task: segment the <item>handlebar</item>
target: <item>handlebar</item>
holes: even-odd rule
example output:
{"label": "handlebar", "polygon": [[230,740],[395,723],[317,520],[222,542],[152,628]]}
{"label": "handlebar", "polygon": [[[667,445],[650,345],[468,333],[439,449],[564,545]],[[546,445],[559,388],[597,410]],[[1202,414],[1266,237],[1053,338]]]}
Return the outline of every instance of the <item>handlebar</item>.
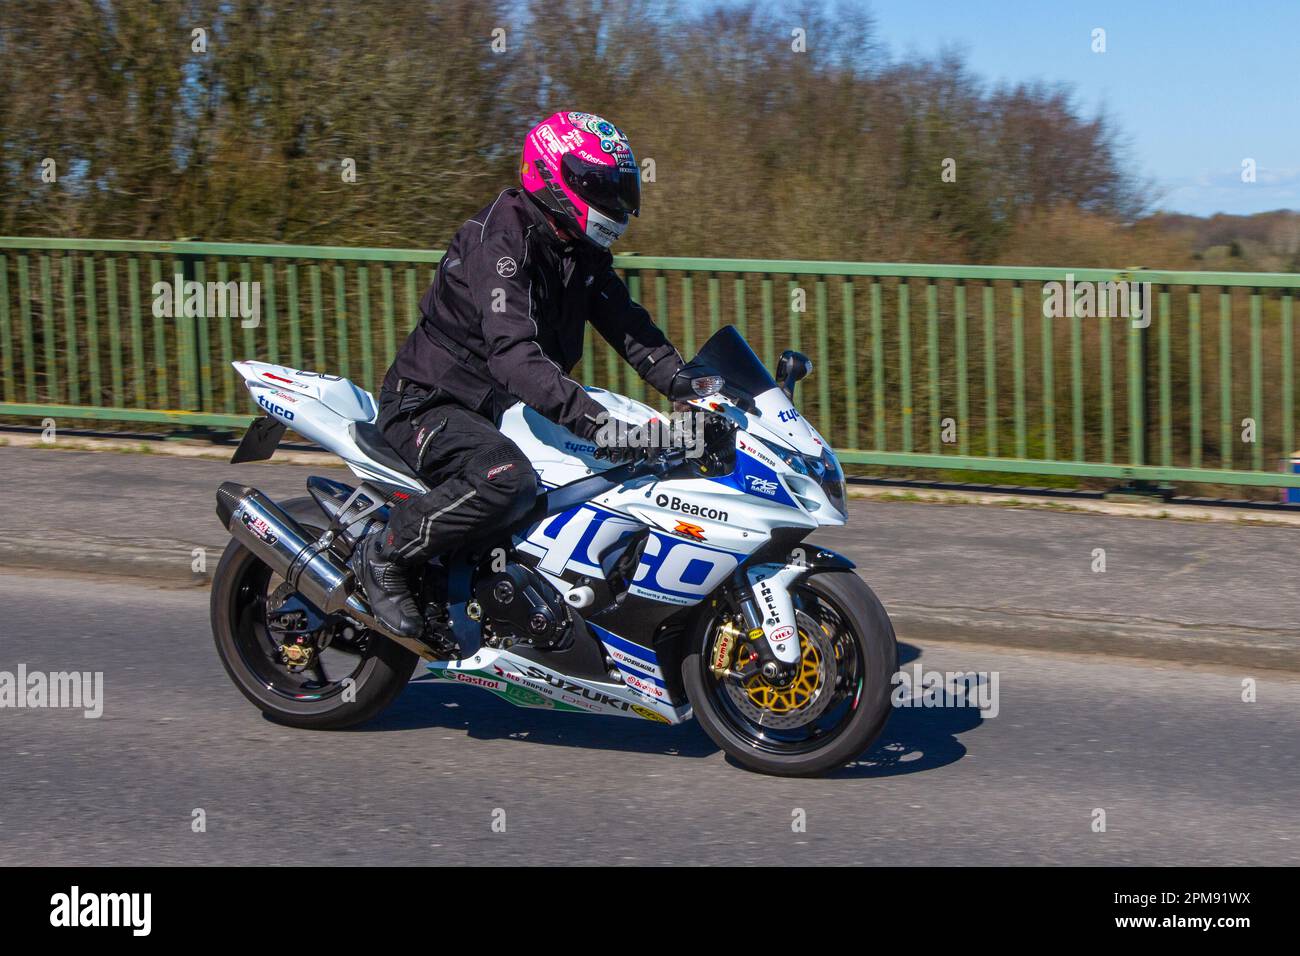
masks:
{"label": "handlebar", "polygon": [[686,453],[685,449],[670,448],[651,458],[617,465],[603,472],[607,476],[621,475],[620,481],[648,474],[653,474],[662,478],[666,473],[684,464],[686,460]]}
{"label": "handlebar", "polygon": [[687,458],[685,449],[678,449],[674,448],[665,450],[662,454],[645,462],[648,471],[662,478],[669,472],[685,463]]}

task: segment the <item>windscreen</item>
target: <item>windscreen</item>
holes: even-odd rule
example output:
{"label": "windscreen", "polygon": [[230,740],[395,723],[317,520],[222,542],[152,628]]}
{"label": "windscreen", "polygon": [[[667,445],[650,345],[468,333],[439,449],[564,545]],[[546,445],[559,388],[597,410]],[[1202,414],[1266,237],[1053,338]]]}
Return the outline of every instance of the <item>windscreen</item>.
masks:
{"label": "windscreen", "polygon": [[734,326],[727,325],[711,336],[698,353],[697,360],[715,369],[724,379],[728,386],[723,389],[724,394],[732,387],[739,389],[751,397],[757,396],[777,386],[771,374]]}

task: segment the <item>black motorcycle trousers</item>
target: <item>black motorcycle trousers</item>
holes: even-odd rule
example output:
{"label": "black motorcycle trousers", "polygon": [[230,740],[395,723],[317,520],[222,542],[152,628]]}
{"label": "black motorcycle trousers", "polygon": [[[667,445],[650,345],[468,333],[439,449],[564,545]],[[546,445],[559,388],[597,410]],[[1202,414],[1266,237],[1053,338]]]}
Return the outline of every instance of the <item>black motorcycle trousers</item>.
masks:
{"label": "black motorcycle trousers", "polygon": [[407,383],[401,393],[386,390],[381,393],[378,424],[386,440],[432,490],[401,501],[391,508],[384,551],[388,557],[406,565],[421,562],[453,550],[493,529],[500,529],[524,516],[537,499],[537,475],[522,451],[485,416],[469,409],[442,392]]}

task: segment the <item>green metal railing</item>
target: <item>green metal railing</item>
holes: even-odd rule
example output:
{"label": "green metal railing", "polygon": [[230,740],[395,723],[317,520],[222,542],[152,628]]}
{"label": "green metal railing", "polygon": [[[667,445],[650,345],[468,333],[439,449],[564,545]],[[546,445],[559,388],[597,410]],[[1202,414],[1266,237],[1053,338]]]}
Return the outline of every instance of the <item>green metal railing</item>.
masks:
{"label": "green metal railing", "polygon": [[[818,369],[800,388],[799,405],[848,462],[876,465],[1300,488],[1300,476],[1281,473],[1278,463],[1295,449],[1294,304],[1298,275],[639,257],[616,257],[631,290],[687,355],[724,323],[735,323],[770,367],[787,346],[810,354]],[[175,423],[211,427],[240,427],[252,419],[250,403],[229,362],[250,357],[343,375],[374,391],[400,341],[418,319],[417,300],[431,280],[441,252],[214,243],[0,238],[0,415]],[[1067,272],[1078,282],[1150,282],[1147,328],[1124,318],[1046,317],[1041,306],[1045,283],[1064,282]],[[213,315],[155,316],[153,286],[179,275],[199,282],[260,282],[258,326]],[[579,373],[583,380],[647,400],[644,385],[591,330]]]}

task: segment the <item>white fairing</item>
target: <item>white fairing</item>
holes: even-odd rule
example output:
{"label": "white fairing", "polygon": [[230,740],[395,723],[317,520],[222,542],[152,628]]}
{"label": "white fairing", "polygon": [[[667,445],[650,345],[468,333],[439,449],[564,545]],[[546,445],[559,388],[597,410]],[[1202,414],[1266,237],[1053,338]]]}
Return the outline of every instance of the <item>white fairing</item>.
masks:
{"label": "white fairing", "polygon": [[821,438],[801,416],[781,388],[773,388],[757,396],[755,400],[759,415],[753,418],[757,434],[800,453],[816,456],[822,454],[825,446]]}
{"label": "white fairing", "polygon": [[[501,431],[519,447],[532,464],[545,485],[552,487],[563,485],[609,467],[609,463],[595,457],[596,445],[581,439],[564,427],[550,421],[531,408],[520,403],[507,410],[502,419]],[[643,424],[658,414],[653,408],[620,395],[600,389],[588,388],[588,393],[614,416],[638,424]]]}
{"label": "white fairing", "polygon": [[[740,430],[736,455],[745,464],[736,471],[757,480],[752,487],[725,475],[716,480],[693,478],[662,480],[647,477],[615,489],[541,522],[519,543],[520,549],[537,557],[539,567],[562,592],[569,588],[562,575],[604,576],[609,558],[618,554],[617,542],[647,525],[652,531],[633,579],[632,594],[672,604],[692,605],[708,595],[778,528],[801,527],[812,529],[823,523],[844,523],[838,513],[820,520],[798,504],[798,493],[787,486],[801,477]],[[583,441],[521,404],[506,412],[501,429],[526,453],[547,487],[566,485],[609,466],[593,456],[597,446]],[[607,391],[589,388],[589,394],[617,417],[640,425],[659,415],[652,407]]]}
{"label": "white fairing", "polygon": [[283,422],[305,438],[335,453],[360,477],[375,479],[415,490],[423,490],[406,476],[390,469],[366,456],[358,447],[350,428],[356,422],[373,422],[377,416],[377,405],[369,393],[343,378],[261,362],[246,361],[233,363],[260,409]]}

